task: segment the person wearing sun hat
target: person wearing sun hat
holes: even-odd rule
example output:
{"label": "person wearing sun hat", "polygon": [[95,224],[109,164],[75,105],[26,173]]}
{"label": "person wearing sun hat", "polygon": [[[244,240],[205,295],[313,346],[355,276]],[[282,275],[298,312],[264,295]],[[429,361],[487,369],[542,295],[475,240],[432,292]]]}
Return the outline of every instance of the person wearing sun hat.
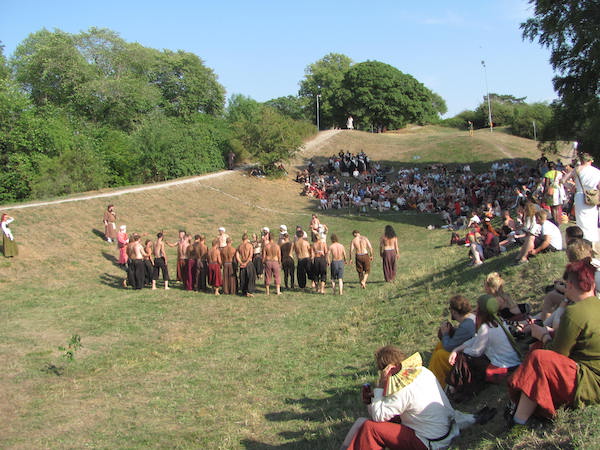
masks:
{"label": "person wearing sun hat", "polygon": [[341,448],[346,449],[436,449],[448,447],[454,437],[458,436],[461,429],[476,423],[483,424],[494,417],[496,410],[486,406],[474,415],[463,413],[454,409],[432,372],[422,366],[422,358],[417,352],[408,358],[399,348],[393,345],[387,345],[375,351],[375,361],[380,374],[378,385],[374,390],[368,385],[363,385],[362,398],[367,407],[371,419],[358,419],[349,432]]}

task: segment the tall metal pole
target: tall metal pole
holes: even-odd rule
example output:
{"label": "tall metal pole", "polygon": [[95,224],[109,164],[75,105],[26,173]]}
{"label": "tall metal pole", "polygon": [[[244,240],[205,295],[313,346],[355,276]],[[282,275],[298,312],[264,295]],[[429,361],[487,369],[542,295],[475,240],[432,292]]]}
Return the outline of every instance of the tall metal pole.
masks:
{"label": "tall metal pole", "polygon": [[316,99],[316,117],[317,127],[317,131],[320,131],[320,122],[319,105],[319,101],[321,97],[321,95],[319,94],[317,94]]}
{"label": "tall metal pole", "polygon": [[491,104],[488,85],[487,76],[487,72],[485,62],[483,59],[481,62],[484,72],[485,83],[487,95],[488,111],[488,119],[490,128],[490,132],[493,132],[493,124],[492,119]]}
{"label": "tall metal pole", "polygon": [[533,127],[534,137],[534,141],[537,141],[537,136],[536,123],[534,119],[533,121]]}

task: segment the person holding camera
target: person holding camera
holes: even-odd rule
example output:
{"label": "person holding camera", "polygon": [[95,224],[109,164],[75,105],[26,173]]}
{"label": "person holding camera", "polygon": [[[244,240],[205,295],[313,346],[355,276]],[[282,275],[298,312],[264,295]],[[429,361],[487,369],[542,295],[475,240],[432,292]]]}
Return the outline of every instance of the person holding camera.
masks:
{"label": "person holding camera", "polygon": [[451,319],[459,323],[457,329],[447,320],[442,323],[438,331],[438,335],[439,341],[432,353],[428,368],[436,377],[442,388],[446,387],[446,377],[452,367],[448,361],[451,351],[475,335],[476,326],[475,321],[476,317],[471,311],[471,306],[469,301],[462,295],[455,295],[449,299],[449,310]]}

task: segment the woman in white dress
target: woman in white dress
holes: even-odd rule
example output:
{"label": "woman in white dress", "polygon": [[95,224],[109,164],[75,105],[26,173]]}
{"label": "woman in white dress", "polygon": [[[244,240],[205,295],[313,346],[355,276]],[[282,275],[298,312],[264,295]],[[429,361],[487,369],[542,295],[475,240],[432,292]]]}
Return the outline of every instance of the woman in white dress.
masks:
{"label": "woman in white dress", "polygon": [[579,157],[580,161],[580,165],[572,170],[570,174],[566,176],[563,182],[570,178],[574,179],[576,185],[575,202],[575,207],[576,223],[583,231],[585,239],[593,243],[600,241],[600,237],[598,231],[598,210],[597,206],[591,205],[587,205],[584,200],[584,190],[597,189],[600,187],[600,170],[592,165],[593,157],[586,153],[582,153]]}

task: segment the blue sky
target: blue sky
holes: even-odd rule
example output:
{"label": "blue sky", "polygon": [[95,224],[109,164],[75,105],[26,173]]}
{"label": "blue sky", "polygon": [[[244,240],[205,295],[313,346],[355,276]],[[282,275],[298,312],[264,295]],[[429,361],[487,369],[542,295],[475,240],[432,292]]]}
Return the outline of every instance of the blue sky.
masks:
{"label": "blue sky", "polygon": [[195,53],[216,73],[227,94],[242,94],[260,101],[287,95],[296,95],[306,67],[331,52],[346,54],[355,62],[374,60],[385,62],[416,78],[446,99],[449,117],[465,109],[473,109],[481,102],[486,89],[482,60],[486,62],[489,91],[526,98],[528,102],[551,101],[556,98],[552,85],[553,72],[548,62],[549,52],[537,44],[522,40],[519,24],[532,14],[529,4],[523,0],[495,0],[430,1],[382,0],[375,2],[349,0],[344,2],[306,0],[302,2],[272,1],[183,0],[170,2],[149,0],[64,1],[0,0],[0,40],[5,47],[5,55],[10,56],[18,44],[31,33],[44,28],[76,33],[93,26],[108,28],[117,32],[127,41],[158,49],[183,50]]}

